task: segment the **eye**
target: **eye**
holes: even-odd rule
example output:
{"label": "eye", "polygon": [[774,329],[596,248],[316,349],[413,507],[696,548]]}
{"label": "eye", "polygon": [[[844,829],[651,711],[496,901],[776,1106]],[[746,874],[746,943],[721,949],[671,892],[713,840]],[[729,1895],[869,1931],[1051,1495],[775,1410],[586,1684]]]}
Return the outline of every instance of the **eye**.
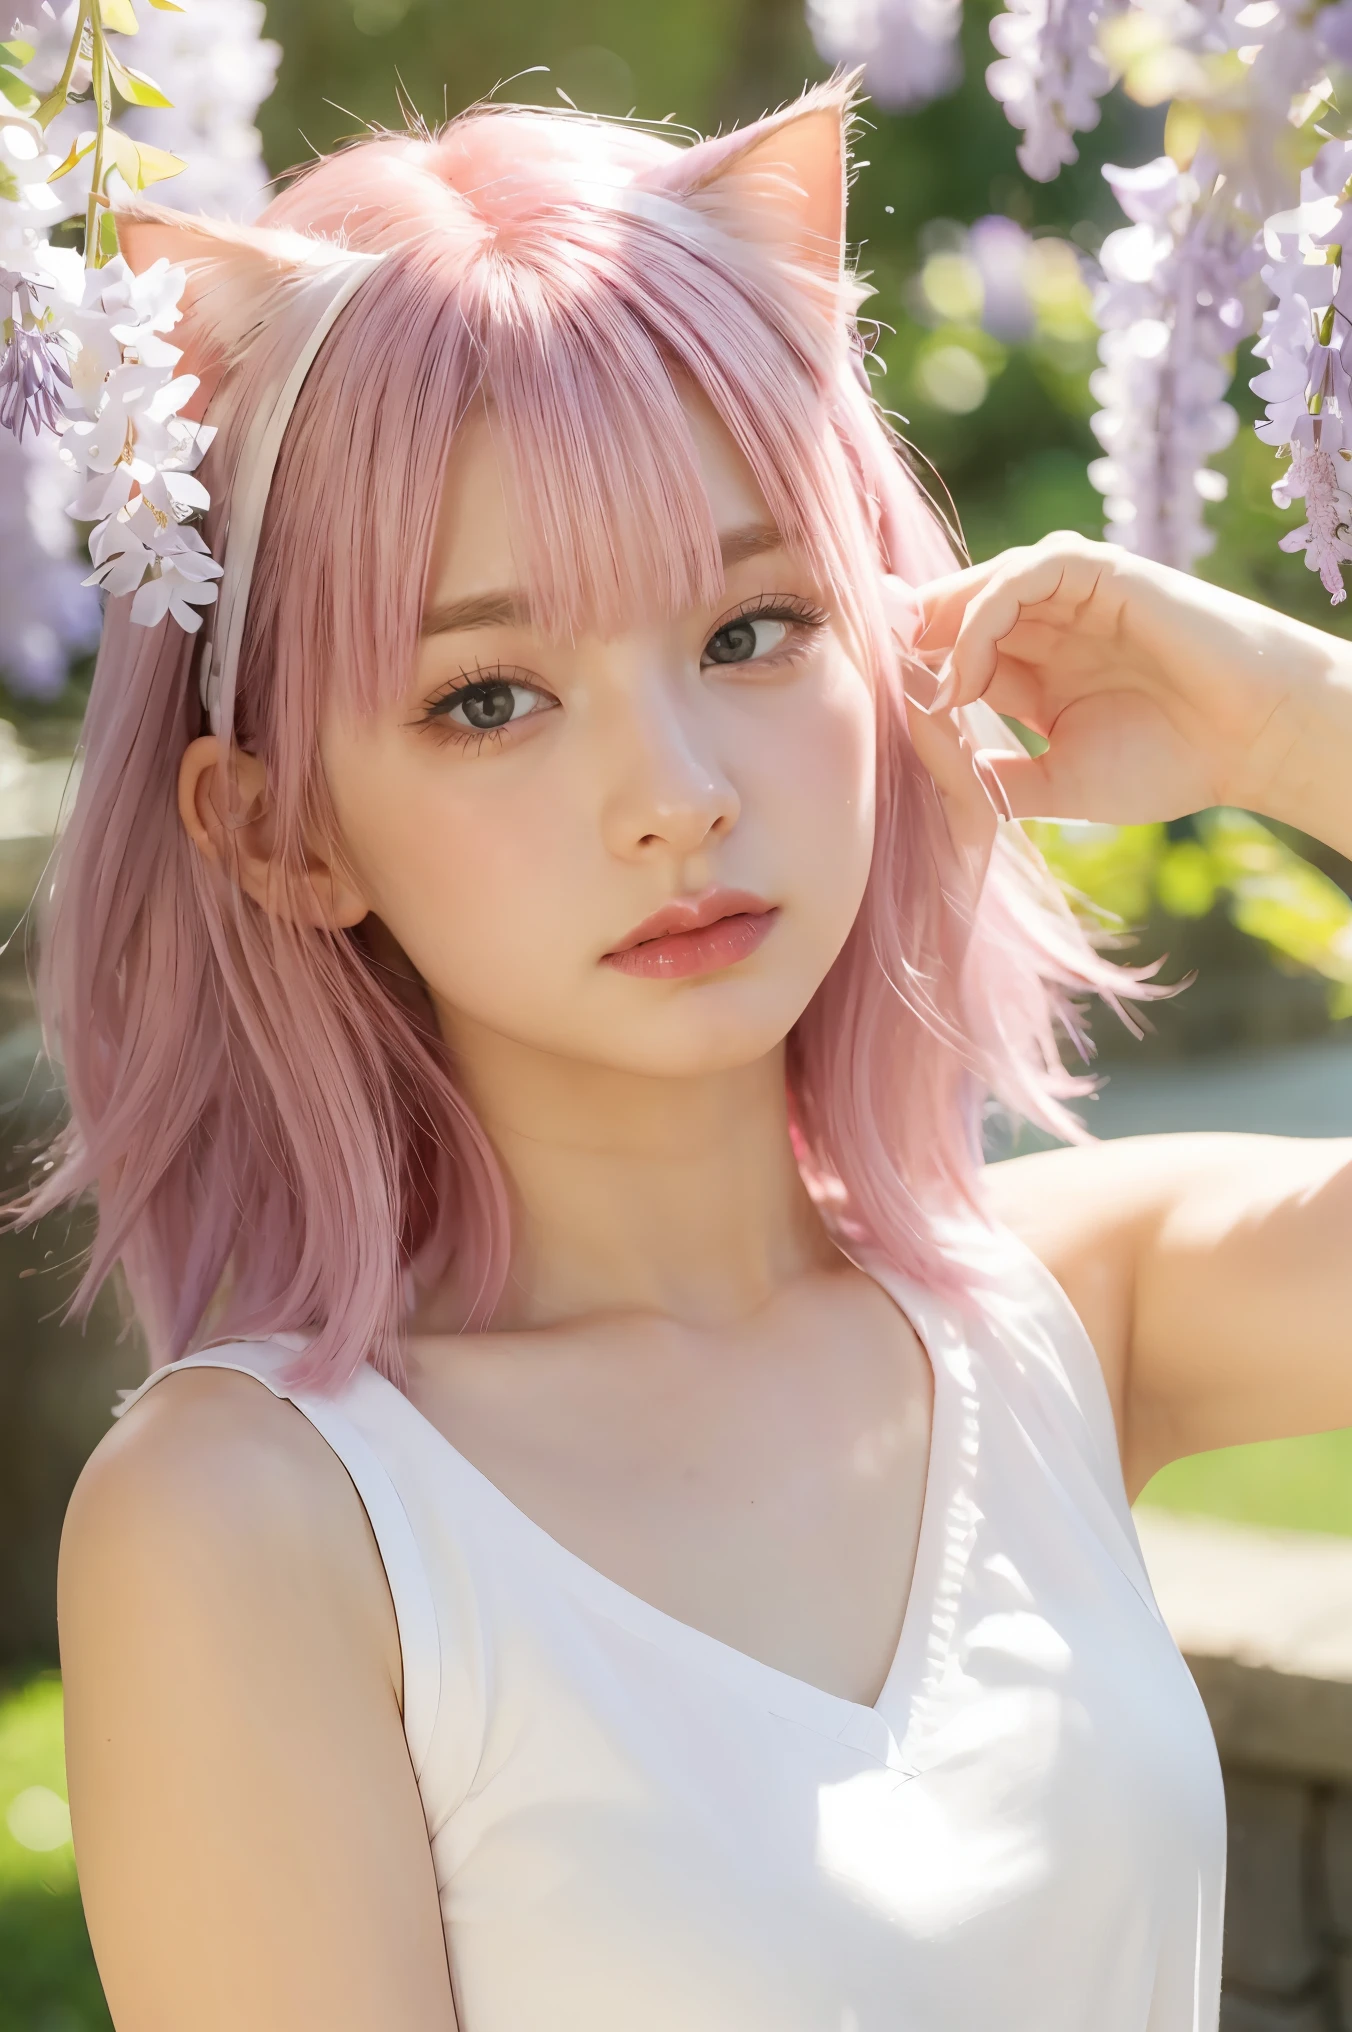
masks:
{"label": "eye", "polygon": [[787,621],[767,615],[742,616],[726,624],[711,637],[704,654],[711,663],[728,664],[753,661],[770,654],[783,644],[791,626]]}
{"label": "eye", "polygon": [[555,702],[533,686],[514,682],[506,677],[491,677],[458,686],[428,707],[427,718],[441,725],[469,733],[493,732],[547,709]]}
{"label": "eye", "polygon": [[804,648],[825,623],[826,615],[806,602],[769,598],[729,618],[708,638],[701,664],[718,666],[789,661]]}

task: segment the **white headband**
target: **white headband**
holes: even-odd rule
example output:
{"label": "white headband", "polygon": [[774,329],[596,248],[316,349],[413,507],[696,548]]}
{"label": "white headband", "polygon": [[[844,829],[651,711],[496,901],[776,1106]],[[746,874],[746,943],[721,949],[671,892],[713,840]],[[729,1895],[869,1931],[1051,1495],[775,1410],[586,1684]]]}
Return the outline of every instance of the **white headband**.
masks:
{"label": "white headband", "polygon": [[309,336],[279,388],[260,402],[249,429],[229,503],[218,595],[202,654],[200,692],[212,732],[219,736],[232,726],[237,668],[256,557],[271,484],[284,435],[305,379],[334,323],[366,276],[386,257],[382,254],[338,254],[318,267],[303,286],[316,302]]}

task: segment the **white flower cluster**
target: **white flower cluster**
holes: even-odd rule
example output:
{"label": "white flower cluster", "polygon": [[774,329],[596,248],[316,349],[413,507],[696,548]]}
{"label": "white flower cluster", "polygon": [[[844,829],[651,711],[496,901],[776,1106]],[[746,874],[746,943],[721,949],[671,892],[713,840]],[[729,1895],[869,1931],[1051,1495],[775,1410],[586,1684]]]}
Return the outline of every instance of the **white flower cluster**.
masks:
{"label": "white flower cluster", "polygon": [[880,105],[896,109],[915,109],[953,89],[962,79],[960,46],[961,0],[808,0],[808,23],[819,52],[829,63],[864,64],[868,91]]}
{"label": "white flower cluster", "polygon": [[1104,19],[1117,12],[1121,0],[1012,0],[1009,10],[991,21],[990,39],[1001,56],[987,68],[987,85],[993,97],[1004,105],[1009,122],[1024,134],[1016,154],[1028,176],[1042,182],[1053,180],[1062,166],[1078,160],[1073,134],[1095,128],[1100,116],[1099,101],[1112,80],[1099,46]]}
{"label": "white flower cluster", "polygon": [[[191,475],[208,437],[178,414],[194,384],[174,372],[179,353],[164,340],[178,313],[168,296],[182,275],[163,264],[138,280],[117,260],[85,276],[77,257],[46,245],[50,226],[85,208],[91,163],[88,155],[53,186],[46,181],[91,119],[89,104],[71,103],[44,132],[0,99],[0,418],[11,425],[0,429],[0,670],[13,690],[40,695],[60,690],[70,660],[98,640],[99,592],[135,592],[133,618],[151,626],[167,613],[189,630],[198,628],[219,571],[185,518],[204,505],[205,492]],[[140,7],[135,60],[153,75],[171,107],[123,107],[116,126],[129,140],[182,151],[188,166],[167,191],[173,205],[241,216],[256,211],[266,177],[253,115],[273,84],[280,50],[262,39],[262,0],[196,0],[189,11]],[[35,27],[14,24],[11,37],[34,48],[21,76],[42,93],[60,74],[78,9],[43,0]],[[73,517],[96,524],[89,543],[95,570],[85,579],[75,559]],[[61,402],[55,429],[34,375],[42,369]],[[113,376],[92,409],[94,361]],[[88,62],[76,65],[74,89],[88,86]]]}
{"label": "white flower cluster", "polygon": [[67,311],[62,324],[78,343],[68,406],[72,418],[61,437],[61,456],[77,469],[82,481],[68,512],[93,525],[88,544],[95,568],[89,581],[113,595],[135,594],[130,617],[138,625],[155,626],[168,614],[191,634],[201,627],[200,607],[214,603],[221,568],[187,518],[209,506],[209,496],[193,473],[215,434],[213,427],[189,422],[178,413],[199,385],[196,377],[174,375],[181,353],[162,336],[179,321],[185,271],[161,259],[136,276],[119,256],[101,268],[84,270],[81,301]]}
{"label": "white flower cluster", "polygon": [[1224,498],[1225,482],[1206,462],[1235,436],[1236,414],[1224,398],[1231,381],[1233,350],[1250,325],[1253,285],[1258,266],[1251,223],[1231,205],[1229,188],[1201,158],[1185,173],[1167,155],[1137,169],[1104,171],[1131,223],[1108,236],[1100,253],[1102,280],[1096,294],[1101,366],[1091,378],[1091,391],[1102,406],[1091,422],[1106,455],[1089,467],[1091,482],[1106,496],[1107,538],[1164,563],[1188,569],[1214,545],[1203,519],[1203,502]]}
{"label": "white flower cluster", "polygon": [[1352,143],[1332,140],[1303,175],[1300,205],[1267,221],[1263,238],[1270,258],[1262,273],[1275,298],[1254,350],[1267,364],[1250,385],[1265,400],[1266,418],[1257,425],[1258,436],[1288,455],[1291,463],[1273,485],[1273,500],[1282,508],[1303,497],[1307,520],[1280,540],[1283,551],[1304,551],[1309,569],[1317,571],[1334,605],[1346,598],[1340,566],[1352,560],[1352,406],[1351,353],[1345,353],[1352,302],[1352,282],[1342,252],[1352,231]]}

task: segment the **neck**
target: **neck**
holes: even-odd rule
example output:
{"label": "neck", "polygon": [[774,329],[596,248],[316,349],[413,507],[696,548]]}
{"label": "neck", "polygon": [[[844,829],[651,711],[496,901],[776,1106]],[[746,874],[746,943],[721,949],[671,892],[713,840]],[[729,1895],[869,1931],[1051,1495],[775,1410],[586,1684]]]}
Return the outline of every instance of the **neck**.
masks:
{"label": "neck", "polygon": [[[839,1260],[799,1175],[790,1142],[783,1048],[746,1067],[684,1078],[658,1078],[559,1058],[454,1018],[449,1028],[460,1083],[505,1168],[513,1205],[511,1274],[493,1323],[495,1331],[537,1328],[598,1314],[637,1311],[663,1314],[692,1325],[721,1325],[749,1315],[795,1277]],[[454,1308],[434,1298],[420,1308],[414,1331],[444,1330]]]}

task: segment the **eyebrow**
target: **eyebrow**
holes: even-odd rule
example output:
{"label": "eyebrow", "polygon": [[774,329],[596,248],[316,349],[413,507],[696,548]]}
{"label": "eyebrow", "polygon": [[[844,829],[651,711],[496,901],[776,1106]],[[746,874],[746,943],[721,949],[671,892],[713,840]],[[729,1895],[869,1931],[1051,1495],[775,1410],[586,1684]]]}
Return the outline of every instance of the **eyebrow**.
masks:
{"label": "eyebrow", "polygon": [[[428,609],[422,621],[421,635],[467,632],[485,628],[530,625],[531,607],[523,592],[513,589],[500,589],[477,594]],[[783,533],[773,524],[751,524],[725,533],[719,540],[724,572],[749,559],[785,548]]]}

